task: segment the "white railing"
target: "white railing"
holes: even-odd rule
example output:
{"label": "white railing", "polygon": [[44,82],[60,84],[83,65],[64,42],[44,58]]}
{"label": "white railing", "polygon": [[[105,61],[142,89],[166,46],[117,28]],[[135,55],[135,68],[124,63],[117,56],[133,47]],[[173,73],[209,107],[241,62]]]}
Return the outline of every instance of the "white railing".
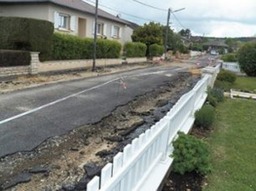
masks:
{"label": "white railing", "polygon": [[[194,112],[203,106],[207,95],[206,91],[208,86],[211,85],[213,79],[219,71],[219,66],[216,67],[208,68],[207,72],[191,91],[182,96],[164,118],[163,118],[144,133],[137,138],[133,140],[131,144],[127,145],[123,150],[123,152],[118,153],[113,160],[113,164],[109,163],[101,170],[101,179],[97,176],[90,181],[87,186],[87,191],[155,191],[161,183],[173,160],[170,156],[173,150],[172,143],[177,137],[179,131],[188,133],[194,122]],[[211,70],[211,74],[209,74],[209,70]]]}
{"label": "white railing", "polygon": [[223,62],[222,67],[223,69],[231,71],[237,73],[241,73],[240,67],[238,63],[236,62]]}

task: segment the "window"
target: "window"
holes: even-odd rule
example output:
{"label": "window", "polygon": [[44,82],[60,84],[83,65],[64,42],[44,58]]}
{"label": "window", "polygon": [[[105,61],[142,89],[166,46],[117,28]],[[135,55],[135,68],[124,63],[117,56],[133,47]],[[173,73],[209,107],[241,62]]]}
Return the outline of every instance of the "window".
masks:
{"label": "window", "polygon": [[54,13],[54,25],[55,29],[73,31],[76,31],[77,29],[77,24],[78,20],[76,16],[63,13],[60,13],[56,11]]}
{"label": "window", "polygon": [[104,35],[104,24],[102,23],[98,23],[97,26],[97,34],[100,35]]}
{"label": "window", "polygon": [[112,29],[112,37],[115,38],[120,38],[120,27],[118,26],[113,26]]}
{"label": "window", "polygon": [[118,38],[120,37],[120,27],[116,26],[114,26],[113,29],[113,37]]}
{"label": "window", "polygon": [[59,28],[61,28],[69,30],[70,28],[70,16],[65,14],[59,14]]}

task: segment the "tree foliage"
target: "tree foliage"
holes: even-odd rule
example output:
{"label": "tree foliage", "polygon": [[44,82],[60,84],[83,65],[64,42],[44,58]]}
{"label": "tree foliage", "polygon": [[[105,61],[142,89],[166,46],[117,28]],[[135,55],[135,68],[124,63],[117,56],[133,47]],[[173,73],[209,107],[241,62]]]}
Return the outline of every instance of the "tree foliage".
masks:
{"label": "tree foliage", "polygon": [[163,33],[161,25],[158,23],[150,22],[149,24],[145,24],[142,26],[135,29],[132,36],[132,40],[135,42],[141,42],[145,44],[149,47],[151,44],[155,44],[162,45],[163,43]]}
{"label": "tree foliage", "polygon": [[241,69],[249,76],[256,76],[256,42],[252,42],[254,43],[247,43],[239,49],[238,54],[238,61]]}
{"label": "tree foliage", "polygon": [[180,35],[189,39],[190,39],[191,35],[192,37],[190,29],[183,29],[181,30],[180,30],[178,34],[180,34]]}

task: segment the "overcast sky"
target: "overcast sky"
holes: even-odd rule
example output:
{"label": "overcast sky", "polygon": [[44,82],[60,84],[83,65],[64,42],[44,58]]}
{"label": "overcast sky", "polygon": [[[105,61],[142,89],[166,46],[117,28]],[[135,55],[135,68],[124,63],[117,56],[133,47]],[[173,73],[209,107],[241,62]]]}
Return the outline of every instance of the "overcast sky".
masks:
{"label": "overcast sky", "polygon": [[[153,6],[158,8],[165,9],[171,8],[173,11],[181,8],[185,8],[185,10],[175,13],[176,18],[171,14],[171,27],[176,32],[184,28],[189,28],[192,32],[193,35],[221,37],[227,37],[256,36],[256,0],[139,0],[139,1]],[[133,0],[99,0],[100,8],[115,15],[119,14],[123,18],[141,24],[151,21],[159,22],[162,24],[166,24],[167,16],[167,11],[156,10],[140,4]],[[88,0],[94,2],[96,0]]]}

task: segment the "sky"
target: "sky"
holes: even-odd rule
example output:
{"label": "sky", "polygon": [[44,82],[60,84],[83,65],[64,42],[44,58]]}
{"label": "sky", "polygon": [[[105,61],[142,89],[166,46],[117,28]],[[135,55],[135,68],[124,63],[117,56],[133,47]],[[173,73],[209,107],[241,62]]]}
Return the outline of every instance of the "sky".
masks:
{"label": "sky", "polygon": [[[170,23],[171,28],[176,32],[187,28],[191,30],[193,36],[227,37],[249,37],[256,36],[256,0],[99,0],[99,8],[115,15],[119,15],[121,18],[129,20],[138,24],[142,25],[151,21],[158,22],[164,25],[167,23],[167,11],[169,7],[173,11],[183,8],[186,9],[171,14]],[[155,9],[141,4],[135,1],[141,2],[160,9]],[[94,4],[95,0],[83,0],[86,2]]]}

